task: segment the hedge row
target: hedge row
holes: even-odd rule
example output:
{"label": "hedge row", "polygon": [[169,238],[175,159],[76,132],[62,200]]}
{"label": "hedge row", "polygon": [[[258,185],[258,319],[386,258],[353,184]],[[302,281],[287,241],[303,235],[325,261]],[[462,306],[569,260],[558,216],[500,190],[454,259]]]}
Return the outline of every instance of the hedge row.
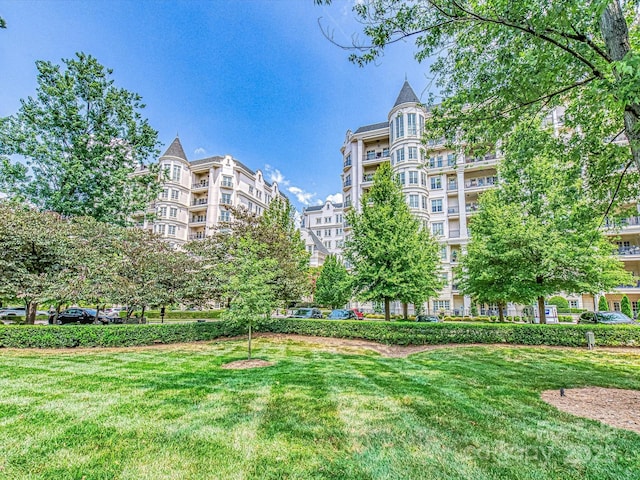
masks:
{"label": "hedge row", "polygon": [[[640,346],[640,326],[502,324],[463,324],[363,321],[344,321],[274,318],[260,321],[256,328],[257,332],[264,332],[372,340],[387,344],[408,345],[465,343],[498,343],[528,345],[573,346],[586,346],[585,332],[592,330],[595,334],[596,346]],[[74,325],[56,326],[0,326],[0,347],[26,348],[103,347],[128,346],[201,341],[239,335],[246,331],[243,325],[222,321],[215,322],[174,324],[87,326]]]}
{"label": "hedge row", "polygon": [[226,322],[206,322],[204,323],[125,325],[110,325],[106,326],[90,325],[30,325],[0,326],[0,347],[21,348],[51,348],[136,346],[212,340],[216,338],[240,335],[244,330],[242,326]]}
{"label": "hedge row", "polygon": [[296,334],[344,338],[354,338],[370,340],[388,344],[407,345],[466,343],[499,343],[529,345],[572,346],[586,346],[586,331],[594,331],[597,346],[640,346],[640,326],[576,325],[500,324],[479,323],[475,324],[395,322],[344,321],[291,319],[270,319],[261,321],[256,330],[266,332]]}
{"label": "hedge row", "polygon": [[[173,311],[167,310],[164,319],[220,319],[224,310],[214,310],[192,311]],[[161,318],[159,310],[147,310],[144,315],[146,319],[159,319]],[[120,312],[120,317],[126,317],[126,312]],[[142,311],[137,311],[133,313],[140,315]]]}

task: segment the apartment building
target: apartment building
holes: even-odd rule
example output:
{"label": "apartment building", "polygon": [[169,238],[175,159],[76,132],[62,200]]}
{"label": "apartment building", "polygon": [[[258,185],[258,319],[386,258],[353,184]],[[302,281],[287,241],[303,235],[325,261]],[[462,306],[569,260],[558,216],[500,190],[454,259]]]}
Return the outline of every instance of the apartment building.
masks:
{"label": "apartment building", "polygon": [[[344,244],[344,227],[343,204],[327,201],[322,205],[305,207],[302,212],[301,225],[301,231],[311,233],[304,236],[310,240],[306,247],[312,255],[318,248],[317,241],[320,241],[322,245],[328,254],[341,255]],[[313,244],[309,243],[313,240]]]}
{"label": "apartment building", "polygon": [[[480,156],[466,155],[461,148],[448,148],[443,139],[430,139],[426,145],[422,143],[424,124],[429,112],[420,102],[410,84],[405,81],[385,121],[360,127],[354,131],[348,130],[342,148],[342,187],[345,214],[352,208],[359,209],[362,196],[371,186],[376,169],[384,162],[389,162],[401,185],[410,209],[440,241],[441,271],[445,285],[438,297],[429,301],[428,308],[430,312],[444,311],[457,315],[471,313],[471,299],[459,291],[453,271],[469,241],[467,226],[469,220],[478,209],[478,201],[481,194],[497,183],[497,166],[501,153],[497,151]],[[640,274],[640,216],[628,221],[635,229],[626,229],[620,244],[621,257],[630,270]],[[571,307],[593,309],[594,301],[592,296],[568,296]],[[640,301],[640,284],[624,288],[625,292],[633,293],[632,301],[635,309]],[[553,111],[546,121],[553,123],[554,129],[562,123],[562,111]],[[611,294],[611,309],[618,308],[622,293]],[[479,308],[481,313],[491,313],[498,306],[484,305]],[[518,306],[509,304],[507,314],[514,315],[519,312]],[[345,225],[345,234],[349,235],[349,227]],[[400,306],[395,304],[394,309],[399,312]]]}
{"label": "apartment building", "polygon": [[267,208],[271,200],[279,196],[286,199],[280,192],[276,182],[270,183],[264,180],[261,170],[253,171],[230,155],[210,157],[189,161],[177,136],[166,151],[159,159],[159,164],[167,179],[163,185],[163,190],[156,201],[150,206],[148,211],[140,213],[133,218],[138,226],[150,229],[166,238],[174,247],[191,240],[204,238],[210,234],[212,227],[231,219],[230,206],[240,206],[259,215]]}

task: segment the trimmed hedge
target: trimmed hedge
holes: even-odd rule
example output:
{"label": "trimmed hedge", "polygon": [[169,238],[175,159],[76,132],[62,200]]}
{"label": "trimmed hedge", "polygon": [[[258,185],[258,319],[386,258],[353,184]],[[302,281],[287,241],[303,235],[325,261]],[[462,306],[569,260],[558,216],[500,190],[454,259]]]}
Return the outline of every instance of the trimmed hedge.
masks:
{"label": "trimmed hedge", "polygon": [[[594,331],[597,346],[640,346],[640,326],[580,325],[497,324],[487,323],[435,323],[319,320],[274,318],[261,320],[256,327],[256,332],[264,332],[307,335],[325,337],[362,339],[397,345],[492,343],[586,347],[585,332]],[[201,323],[97,326],[93,325],[37,326],[0,326],[0,347],[27,348],[112,347],[213,340],[217,338],[240,335],[246,332],[245,325],[223,321]]]}
{"label": "trimmed hedge", "polygon": [[[174,311],[166,310],[165,319],[220,319],[223,312],[223,310],[214,310],[192,311]],[[150,319],[161,319],[159,310],[145,311],[145,318]],[[120,317],[126,317],[126,312],[120,312]],[[140,315],[142,311],[138,310],[133,313]]]}
{"label": "trimmed hedge", "polygon": [[203,323],[167,324],[111,325],[106,326],[92,325],[34,325],[0,326],[0,347],[17,348],[51,348],[136,346],[212,340],[217,338],[240,335],[244,330],[243,326],[226,322],[205,322]]}
{"label": "trimmed hedge", "polygon": [[466,343],[499,343],[529,345],[572,346],[586,346],[585,332],[591,331],[595,332],[596,346],[640,346],[640,326],[576,325],[500,324],[479,323],[475,324],[396,322],[344,321],[293,319],[270,319],[261,321],[256,330],[263,332],[294,334],[343,338],[355,338],[376,341],[388,344],[407,345]]}

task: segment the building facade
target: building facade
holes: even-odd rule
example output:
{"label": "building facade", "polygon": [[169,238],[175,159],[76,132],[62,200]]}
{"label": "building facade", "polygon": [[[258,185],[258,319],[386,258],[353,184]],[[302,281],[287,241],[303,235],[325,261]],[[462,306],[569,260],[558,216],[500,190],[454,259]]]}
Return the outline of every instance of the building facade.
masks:
{"label": "building facade", "polygon": [[272,200],[277,197],[286,198],[280,193],[277,183],[268,183],[260,170],[253,171],[229,155],[211,157],[189,161],[177,136],[164,154],[159,159],[160,168],[164,175],[163,190],[156,201],[150,206],[148,211],[140,213],[133,219],[139,227],[150,229],[167,239],[172,245],[177,246],[191,240],[202,239],[209,235],[214,227],[231,219],[230,206],[242,207],[258,215],[262,214]]}
{"label": "building facade", "polygon": [[[347,131],[342,147],[342,188],[345,214],[352,208],[359,209],[361,197],[372,185],[374,172],[383,162],[389,162],[400,183],[410,209],[440,241],[441,271],[445,285],[438,297],[430,300],[428,306],[430,312],[444,311],[454,315],[468,315],[471,311],[471,300],[459,291],[453,271],[469,241],[467,225],[469,220],[478,209],[479,196],[497,183],[497,165],[500,158],[499,150],[479,156],[466,155],[461,149],[447,147],[443,139],[429,139],[426,145],[422,143],[424,123],[429,113],[406,80],[384,122],[362,126],[354,131]],[[628,271],[640,276],[640,216],[628,218],[618,229],[608,229],[608,233],[616,236],[620,258]],[[619,310],[622,294],[628,294],[636,313],[640,300],[640,281],[636,284],[622,287],[606,295],[611,310]],[[593,310],[597,299],[590,295],[566,296],[571,307]],[[555,109],[546,120],[547,124],[552,123],[556,133],[562,125],[562,109]],[[494,313],[496,305],[484,305],[479,308],[479,313]],[[507,315],[519,314],[519,306],[509,305]],[[347,237],[350,229],[345,225],[344,233]]]}

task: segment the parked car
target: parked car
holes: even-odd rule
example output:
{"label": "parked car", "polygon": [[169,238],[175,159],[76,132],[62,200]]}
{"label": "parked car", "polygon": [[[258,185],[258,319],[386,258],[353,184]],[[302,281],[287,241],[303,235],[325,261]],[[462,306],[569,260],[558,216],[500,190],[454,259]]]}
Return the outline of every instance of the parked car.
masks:
{"label": "parked car", "polygon": [[332,310],[327,318],[335,320],[342,320],[357,319],[357,317],[353,310],[338,309]]}
{"label": "parked car", "polygon": [[111,317],[118,317],[120,316],[120,312],[124,310],[123,308],[119,307],[115,307],[111,308],[108,308],[104,309],[104,313],[107,315]]}
{"label": "parked car", "polygon": [[355,308],[351,309],[351,311],[356,315],[357,319],[361,320],[364,319],[364,313],[359,310]]}
{"label": "parked car", "polygon": [[[26,317],[26,307],[8,307],[0,309],[0,319],[11,319],[17,317]],[[49,314],[45,311],[36,311],[36,315],[46,315]]]}
{"label": "parked car", "polygon": [[595,324],[593,323],[604,324],[633,324],[637,325],[639,324],[621,312],[583,312],[578,319],[578,323]]}
{"label": "parked car", "polygon": [[[86,308],[72,307],[61,312],[54,321],[55,315],[49,315],[49,324],[53,324],[54,322],[59,325],[71,323],[90,324],[96,323],[96,310]],[[98,315],[97,324],[122,323],[121,319],[117,319],[116,319],[101,312]]]}
{"label": "parked car", "polygon": [[320,319],[323,318],[322,312],[317,308],[297,308],[299,309],[294,309],[292,313],[287,318],[316,318]]}
{"label": "parked car", "polygon": [[433,315],[420,314],[416,316],[416,321],[419,322],[439,322],[441,321],[437,316]]}

